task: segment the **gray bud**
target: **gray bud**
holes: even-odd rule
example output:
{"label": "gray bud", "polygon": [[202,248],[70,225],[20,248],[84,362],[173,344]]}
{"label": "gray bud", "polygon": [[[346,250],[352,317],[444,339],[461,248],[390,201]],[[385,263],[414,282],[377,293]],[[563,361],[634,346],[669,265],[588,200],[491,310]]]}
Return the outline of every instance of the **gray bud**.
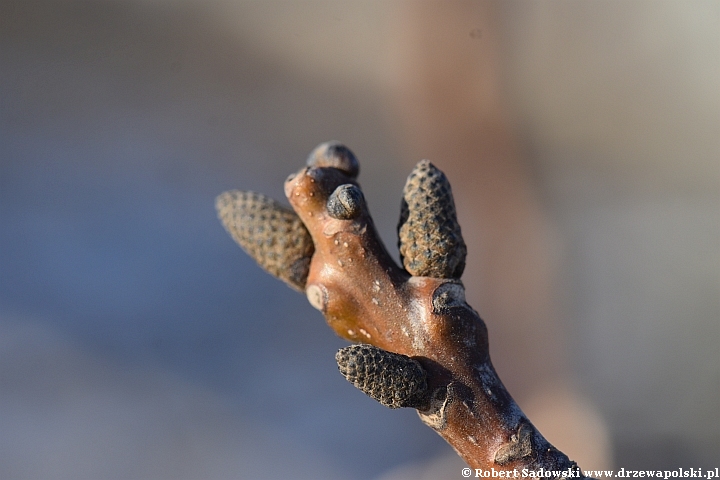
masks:
{"label": "gray bud", "polygon": [[349,148],[337,141],[331,141],[319,145],[310,155],[307,161],[307,165],[313,167],[332,167],[341,170],[351,178],[356,178],[359,173],[359,164],[357,159],[353,153]]}
{"label": "gray bud", "polygon": [[337,352],[336,359],[340,371],[346,379],[366,394],[389,408],[411,407],[420,408],[426,405],[429,400],[426,372],[417,360],[407,356],[390,352],[368,344],[359,344],[346,347]]}
{"label": "gray bud", "polygon": [[327,203],[327,209],[329,214],[334,218],[344,220],[352,219],[358,216],[361,212],[364,199],[362,192],[358,186],[351,184],[346,184],[338,186],[329,197]]}
{"label": "gray bud", "polygon": [[283,206],[274,200],[261,194],[236,190],[223,193],[216,199],[216,208],[221,221],[234,240],[265,270],[284,281],[296,290],[304,290],[314,249],[313,241],[307,229],[295,212]]}
{"label": "gray bud", "polygon": [[460,278],[465,267],[466,247],[461,234],[449,181],[443,173],[426,159],[418,163],[409,176],[405,185],[401,205],[401,216],[398,228],[400,256],[406,270],[413,276],[425,276],[437,278]]}

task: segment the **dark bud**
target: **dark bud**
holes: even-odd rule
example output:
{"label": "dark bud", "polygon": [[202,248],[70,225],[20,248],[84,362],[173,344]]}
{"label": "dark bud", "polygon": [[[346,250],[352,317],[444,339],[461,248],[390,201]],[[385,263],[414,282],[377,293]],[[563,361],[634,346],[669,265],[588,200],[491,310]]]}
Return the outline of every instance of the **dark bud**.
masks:
{"label": "dark bud", "polygon": [[351,150],[344,145],[336,141],[331,141],[319,145],[310,155],[307,161],[307,165],[313,167],[331,167],[339,169],[353,179],[357,177],[359,173],[359,164],[357,159]]}
{"label": "dark bud", "polygon": [[362,192],[358,186],[351,184],[345,184],[337,187],[329,197],[327,203],[327,209],[329,214],[334,218],[344,220],[352,219],[358,216],[361,212],[364,199]]}
{"label": "dark bud", "polygon": [[401,216],[398,228],[400,256],[406,271],[415,276],[424,276],[438,278],[460,278],[465,266],[466,248],[457,219],[454,202],[449,181],[443,173],[426,159],[418,163],[409,176],[405,185],[401,205]]}
{"label": "dark bud", "polygon": [[368,344],[358,344],[349,346],[339,350],[336,355],[336,360],[340,371],[346,379],[366,394],[389,408],[397,408],[404,407],[421,408],[427,405],[429,401],[429,395],[427,383],[427,374],[419,362],[410,357],[390,352]]}
{"label": "dark bud", "polygon": [[231,191],[221,194],[216,200],[216,208],[221,221],[234,240],[265,270],[284,281],[293,288],[300,291],[304,290],[314,249],[313,241],[308,231],[296,213],[268,197],[254,192]]}

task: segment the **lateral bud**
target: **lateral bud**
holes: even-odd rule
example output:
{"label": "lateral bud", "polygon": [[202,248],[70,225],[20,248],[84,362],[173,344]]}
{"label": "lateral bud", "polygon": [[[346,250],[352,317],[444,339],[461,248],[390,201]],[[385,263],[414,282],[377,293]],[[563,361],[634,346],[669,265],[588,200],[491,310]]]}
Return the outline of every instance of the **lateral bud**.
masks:
{"label": "lateral bud", "polygon": [[308,231],[296,213],[270,198],[258,193],[235,191],[223,192],[216,200],[216,208],[220,219],[225,228],[235,241],[264,269],[285,282],[294,289],[301,291],[305,288],[310,263],[314,250],[314,244]]}
{"label": "lateral bud", "polygon": [[429,402],[429,395],[426,372],[417,360],[407,356],[390,352],[368,344],[358,344],[349,346],[339,350],[336,355],[336,360],[340,371],[346,379],[366,394],[386,406],[393,409],[404,407],[421,408]]}
{"label": "lateral bud", "polygon": [[329,214],[334,218],[344,220],[352,219],[358,216],[361,212],[364,199],[362,192],[358,186],[351,184],[344,184],[337,187],[329,197],[327,201],[327,209]]}

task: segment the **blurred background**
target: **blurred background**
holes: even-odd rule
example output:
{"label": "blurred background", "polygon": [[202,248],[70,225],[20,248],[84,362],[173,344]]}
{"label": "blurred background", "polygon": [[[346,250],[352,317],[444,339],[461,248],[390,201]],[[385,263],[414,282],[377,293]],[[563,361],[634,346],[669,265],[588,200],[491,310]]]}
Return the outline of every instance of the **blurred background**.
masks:
{"label": "blurred background", "polygon": [[451,180],[469,253],[464,281],[470,302],[488,324],[494,366],[520,405],[547,438],[586,468],[715,468],[720,450],[720,5],[715,1],[297,2],[127,0],[123,1],[5,0],[0,3],[0,472],[3,479],[150,479],[309,478],[349,479],[460,478],[462,463],[440,437],[422,424],[413,410],[390,411],[353,388],[337,371],[333,353],[344,344],[304,298],[264,272],[234,244],[215,217],[213,198],[228,188],[255,190],[283,199],[282,184],[317,144],[334,138],[347,144],[361,160],[360,181],[383,239],[397,259],[395,231],[404,179],[417,161],[429,157]]}

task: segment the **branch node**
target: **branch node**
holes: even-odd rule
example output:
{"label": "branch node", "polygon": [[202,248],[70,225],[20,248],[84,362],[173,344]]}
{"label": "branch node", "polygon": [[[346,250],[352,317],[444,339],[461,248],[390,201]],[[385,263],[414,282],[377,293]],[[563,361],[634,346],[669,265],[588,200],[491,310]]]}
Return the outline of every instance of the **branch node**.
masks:
{"label": "branch node", "polygon": [[454,389],[454,384],[452,381],[449,385],[436,388],[433,392],[430,401],[430,405],[428,409],[418,411],[421,421],[431,428],[437,431],[441,431],[445,429],[447,425],[447,410],[449,405],[456,400],[456,395]]}
{"label": "branch node", "polygon": [[517,433],[512,435],[510,441],[499,449],[496,453],[494,461],[498,465],[503,466],[514,461],[533,455],[533,442],[532,440],[534,429],[529,423],[522,422],[519,427]]}
{"label": "branch node", "polygon": [[447,282],[439,286],[433,293],[432,302],[433,308],[433,312],[438,314],[446,312],[454,308],[470,308],[465,299],[465,291],[463,285],[459,283]]}
{"label": "branch node", "polygon": [[313,284],[307,286],[306,291],[306,295],[310,304],[316,309],[323,313],[326,311],[328,299],[328,294],[327,290],[324,286],[320,285]]}

